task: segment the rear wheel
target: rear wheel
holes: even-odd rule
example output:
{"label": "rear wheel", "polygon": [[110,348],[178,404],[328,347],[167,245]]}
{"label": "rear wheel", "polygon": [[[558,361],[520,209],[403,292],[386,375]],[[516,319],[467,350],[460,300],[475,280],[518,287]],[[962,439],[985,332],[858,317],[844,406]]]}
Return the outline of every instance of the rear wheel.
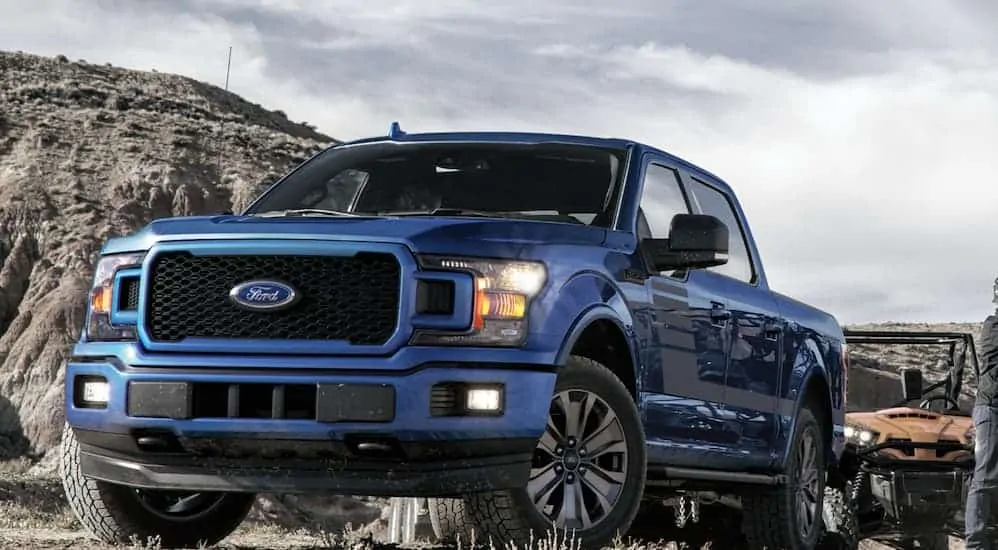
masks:
{"label": "rear wheel", "polygon": [[825,442],[821,426],[808,403],[800,409],[790,447],[790,455],[786,472],[788,479],[786,484],[775,489],[752,492],[743,497],[744,512],[743,527],[749,549],[776,548],[791,550],[810,550],[816,547],[822,532],[822,512],[825,492],[826,464]]}
{"label": "rear wheel", "polygon": [[552,531],[575,538],[583,548],[599,548],[627,530],[639,508],[644,488],[646,471],[645,441],[636,406],[628,390],[608,368],[590,359],[573,356],[561,370],[555,388],[546,429],[536,447],[528,485],[521,489],[464,495],[462,512],[477,531],[476,541],[501,545],[511,542],[520,545],[528,544],[531,537],[542,538]]}
{"label": "rear wheel", "polygon": [[202,493],[137,489],[96,480],[85,477],[79,467],[79,444],[72,429],[66,426],[63,433],[60,463],[60,474],[70,507],[84,528],[106,544],[148,543],[157,539],[164,548],[194,548],[213,545],[224,539],[238,527],[248,514],[255,500],[255,495],[236,493]]}

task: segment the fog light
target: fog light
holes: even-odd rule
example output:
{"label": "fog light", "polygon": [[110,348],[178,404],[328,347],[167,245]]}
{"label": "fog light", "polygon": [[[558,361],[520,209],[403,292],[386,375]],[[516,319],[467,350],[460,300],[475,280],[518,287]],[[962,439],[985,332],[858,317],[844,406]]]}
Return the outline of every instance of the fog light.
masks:
{"label": "fog light", "polygon": [[502,405],[502,399],[501,390],[494,388],[469,388],[466,393],[466,407],[469,411],[490,412],[495,412],[500,410]]}
{"label": "fog light", "polygon": [[106,405],[109,400],[109,395],[110,391],[108,382],[95,380],[87,380],[82,382],[82,389],[81,393],[82,401],[88,404],[99,405]]}

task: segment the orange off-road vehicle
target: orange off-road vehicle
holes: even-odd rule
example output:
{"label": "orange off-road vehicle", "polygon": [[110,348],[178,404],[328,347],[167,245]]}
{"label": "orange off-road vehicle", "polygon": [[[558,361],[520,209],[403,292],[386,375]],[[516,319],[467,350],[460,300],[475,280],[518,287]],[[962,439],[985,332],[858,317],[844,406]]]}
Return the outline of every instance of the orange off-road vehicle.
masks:
{"label": "orange off-road vehicle", "polygon": [[901,401],[873,410],[847,411],[845,433],[847,448],[841,464],[842,472],[850,481],[844,494],[824,510],[826,528],[836,534],[837,546],[844,549],[856,548],[860,540],[872,539],[897,549],[944,550],[948,548],[948,535],[962,537],[964,507],[974,459],[974,438],[970,407],[961,407],[960,398],[967,367],[978,373],[978,362],[973,337],[969,333],[846,330],[844,335],[854,358],[860,350],[874,346],[935,346],[943,365],[899,369],[901,377]]}

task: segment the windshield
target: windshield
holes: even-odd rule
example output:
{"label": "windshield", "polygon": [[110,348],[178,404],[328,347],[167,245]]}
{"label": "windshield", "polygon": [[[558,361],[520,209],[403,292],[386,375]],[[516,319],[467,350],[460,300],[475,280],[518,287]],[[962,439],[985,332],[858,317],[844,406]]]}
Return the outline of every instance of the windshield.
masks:
{"label": "windshield", "polygon": [[330,149],[317,155],[276,184],[246,210],[249,215],[297,211],[298,215],[313,213],[367,215],[454,215],[527,218],[608,227],[621,179],[626,151],[587,146],[555,144],[461,143],[373,143]]}
{"label": "windshield", "polygon": [[[877,337],[875,333],[858,331],[846,337],[849,346],[850,378],[848,389],[849,410],[875,410],[897,406],[902,399],[900,376],[901,368],[917,368],[922,372],[924,397],[947,395],[962,401],[973,398],[973,388],[965,383],[973,380],[974,359],[968,356],[973,353],[965,343],[956,338],[936,338],[937,342],[926,342],[932,338],[919,334]],[[912,401],[905,406],[919,407],[919,401]],[[932,407],[937,407],[944,403],[938,400]]]}

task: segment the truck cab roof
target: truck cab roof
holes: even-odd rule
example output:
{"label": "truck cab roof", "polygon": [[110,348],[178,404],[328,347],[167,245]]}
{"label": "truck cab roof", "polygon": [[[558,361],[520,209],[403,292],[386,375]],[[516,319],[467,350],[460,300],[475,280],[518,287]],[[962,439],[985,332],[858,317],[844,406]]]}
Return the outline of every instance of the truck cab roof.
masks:
{"label": "truck cab roof", "polygon": [[640,156],[649,153],[664,157],[691,172],[706,179],[726,192],[731,192],[730,186],[722,179],[715,174],[691,162],[664,150],[636,140],[621,138],[566,134],[533,132],[482,131],[404,133],[393,123],[388,135],[363,138],[335,144],[329,148],[357,146],[378,143],[393,142],[401,144],[408,143],[452,142],[507,143],[539,144],[546,143],[555,143],[633,151]]}

